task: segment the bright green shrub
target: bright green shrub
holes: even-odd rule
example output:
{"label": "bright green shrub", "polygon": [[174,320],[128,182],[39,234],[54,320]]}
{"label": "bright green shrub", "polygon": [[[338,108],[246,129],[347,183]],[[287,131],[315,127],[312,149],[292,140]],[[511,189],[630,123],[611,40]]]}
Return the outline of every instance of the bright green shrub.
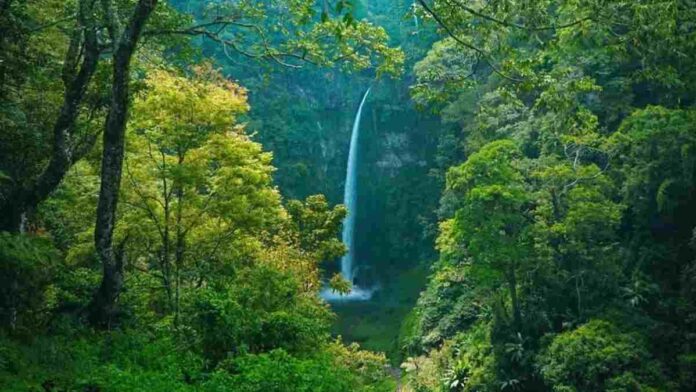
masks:
{"label": "bright green shrub", "polygon": [[194,330],[204,356],[215,363],[231,355],[262,352],[280,348],[290,353],[306,353],[315,351],[328,337],[329,319],[330,315],[327,309],[319,303],[317,299],[300,292],[297,280],[291,275],[265,267],[255,267],[241,273],[234,283],[223,289],[213,288],[202,289],[195,293],[190,308],[185,312],[191,315],[186,323]]}

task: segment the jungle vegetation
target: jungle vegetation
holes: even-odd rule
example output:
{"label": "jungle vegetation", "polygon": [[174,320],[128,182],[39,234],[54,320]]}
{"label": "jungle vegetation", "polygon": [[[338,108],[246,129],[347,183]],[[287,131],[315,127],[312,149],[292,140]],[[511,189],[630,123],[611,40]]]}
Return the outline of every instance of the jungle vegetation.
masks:
{"label": "jungle vegetation", "polygon": [[[696,3],[692,0],[236,0],[0,0],[0,391],[422,391],[449,392],[528,391],[579,392],[692,391],[696,389],[696,27]],[[361,347],[359,333],[339,337],[331,331],[355,329],[341,309],[318,296],[325,287],[344,292],[352,285],[331,272],[346,248],[338,239],[346,209],[340,204],[350,128],[357,100],[369,85],[374,91],[366,110],[361,155],[357,243],[363,281],[382,287],[372,304],[384,329],[364,328],[379,337]]]}
{"label": "jungle vegetation", "polygon": [[696,9],[692,1],[421,1],[419,10],[437,25],[442,37],[414,67],[417,79],[412,88],[413,98],[423,107],[440,113],[443,123],[451,126],[441,145],[443,158],[456,154],[442,171],[443,191],[439,211],[438,258],[426,289],[406,324],[401,343],[410,356],[404,364],[413,391],[686,391],[694,389],[695,310],[694,283],[696,136],[694,102],[696,90]]}

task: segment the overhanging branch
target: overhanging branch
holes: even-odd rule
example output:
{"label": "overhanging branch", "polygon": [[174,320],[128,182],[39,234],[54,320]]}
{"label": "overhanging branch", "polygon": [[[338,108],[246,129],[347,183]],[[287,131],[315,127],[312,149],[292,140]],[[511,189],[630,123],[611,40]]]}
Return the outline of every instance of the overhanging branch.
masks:
{"label": "overhanging branch", "polygon": [[427,13],[432,16],[435,20],[449,36],[461,45],[477,53],[484,62],[498,75],[510,81],[518,83],[523,82],[523,80],[510,76],[503,72],[495,65],[491,55],[483,49],[479,48],[472,44],[463,40],[455,34],[453,30],[444,22],[440,16],[431,9],[424,0],[418,0],[418,1]]}

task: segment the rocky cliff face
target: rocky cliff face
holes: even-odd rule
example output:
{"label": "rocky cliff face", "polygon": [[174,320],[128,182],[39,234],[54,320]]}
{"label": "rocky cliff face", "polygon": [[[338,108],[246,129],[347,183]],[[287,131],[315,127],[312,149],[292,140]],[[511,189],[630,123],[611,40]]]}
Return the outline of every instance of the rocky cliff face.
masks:
{"label": "rocky cliff face", "polygon": [[356,257],[358,265],[370,266],[364,274],[366,279],[375,279],[382,282],[397,273],[430,256],[428,250],[432,248],[431,239],[423,237],[423,224],[437,205],[438,195],[427,190],[437,186],[429,173],[434,164],[439,121],[414,109],[409,97],[406,84],[402,81],[383,81],[374,86],[374,96],[368,108],[370,115],[366,118],[361,147],[361,164],[359,182],[359,208],[357,221],[358,229],[356,237]]}

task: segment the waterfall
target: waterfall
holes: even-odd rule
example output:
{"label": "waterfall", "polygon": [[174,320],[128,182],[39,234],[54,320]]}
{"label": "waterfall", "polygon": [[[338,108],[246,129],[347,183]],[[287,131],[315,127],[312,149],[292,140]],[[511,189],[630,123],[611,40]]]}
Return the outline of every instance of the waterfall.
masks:
{"label": "waterfall", "polygon": [[[355,116],[351,136],[347,166],[343,202],[349,212],[343,222],[342,237],[342,241],[348,248],[347,253],[341,258],[341,274],[343,278],[352,283],[353,283],[355,268],[354,263],[355,247],[354,240],[355,222],[357,202],[357,175],[358,147],[361,117],[363,107],[370,91],[369,87],[363,96]],[[329,290],[324,290],[321,295],[328,300],[366,300],[371,297],[373,290],[360,288],[354,285],[350,293],[343,295],[334,293]]]}
{"label": "waterfall", "polygon": [[371,89],[368,88],[364,94],[361,101],[356,114],[353,125],[350,143],[344,191],[344,204],[349,211],[343,223],[342,240],[344,244],[348,247],[348,252],[341,258],[341,273],[344,278],[352,283],[354,278],[353,274],[354,270],[354,258],[355,250],[354,245],[355,213],[357,205],[357,170],[358,148],[361,115],[364,104]]}

